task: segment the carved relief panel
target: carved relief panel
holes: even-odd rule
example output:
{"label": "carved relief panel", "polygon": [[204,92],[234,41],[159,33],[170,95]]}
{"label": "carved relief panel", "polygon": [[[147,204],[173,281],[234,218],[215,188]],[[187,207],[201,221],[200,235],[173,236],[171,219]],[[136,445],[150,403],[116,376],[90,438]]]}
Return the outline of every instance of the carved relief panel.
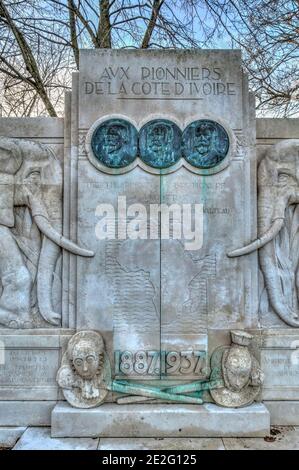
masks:
{"label": "carved relief panel", "polygon": [[0,136],[0,184],[1,188],[0,207],[0,325],[10,328],[27,328],[61,326],[62,248],[76,255],[92,257],[93,253],[79,246],[62,235],[62,169],[61,164],[52,147],[35,141]]}
{"label": "carved relief panel", "polygon": [[[240,264],[226,256],[232,239],[241,241],[252,230],[248,220],[255,218],[255,201],[251,194],[254,169],[254,124],[248,113],[249,101],[247,85],[242,75],[239,55],[234,53],[227,56],[230,66],[216,53],[176,54],[168,56],[167,65],[163,66],[163,53],[150,53],[139,58],[127,51],[102,51],[81,53],[81,73],[74,80],[73,101],[79,103],[72,121],[79,125],[72,128],[74,142],[72,154],[78,157],[71,181],[78,184],[78,197],[70,225],[78,221],[78,242],[94,251],[96,256],[88,262],[80,257],[76,262],[76,311],[73,320],[78,328],[90,328],[109,333],[108,349],[114,359],[113,372],[118,377],[160,378],[169,370],[174,377],[204,377],[207,369],[207,334],[210,328],[254,327],[257,323],[255,255]],[[163,95],[162,89],[146,80],[146,71],[158,69],[167,75],[169,92]],[[80,139],[79,151],[76,155],[76,131]],[[204,79],[204,70],[210,70],[209,79]],[[246,127],[247,141],[240,140]],[[162,216],[163,211],[168,217],[168,227]],[[126,63],[126,74],[120,74]],[[194,239],[195,226],[199,236]],[[107,237],[102,237],[104,225]]]}

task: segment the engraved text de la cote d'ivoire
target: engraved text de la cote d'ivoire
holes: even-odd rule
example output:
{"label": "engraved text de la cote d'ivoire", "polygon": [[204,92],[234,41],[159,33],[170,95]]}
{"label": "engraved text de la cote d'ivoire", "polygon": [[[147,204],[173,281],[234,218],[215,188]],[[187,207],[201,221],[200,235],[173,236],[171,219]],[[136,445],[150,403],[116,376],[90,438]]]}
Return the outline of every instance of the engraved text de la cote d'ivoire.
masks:
{"label": "engraved text de la cote d'ivoire", "polygon": [[225,81],[223,71],[218,67],[147,67],[133,68],[129,67],[105,67],[99,74],[97,81],[84,81],[84,92],[88,95],[116,95],[120,99],[169,99],[183,97],[193,99],[202,99],[206,96],[212,95],[217,96],[233,96],[237,94],[237,88],[235,83]]}

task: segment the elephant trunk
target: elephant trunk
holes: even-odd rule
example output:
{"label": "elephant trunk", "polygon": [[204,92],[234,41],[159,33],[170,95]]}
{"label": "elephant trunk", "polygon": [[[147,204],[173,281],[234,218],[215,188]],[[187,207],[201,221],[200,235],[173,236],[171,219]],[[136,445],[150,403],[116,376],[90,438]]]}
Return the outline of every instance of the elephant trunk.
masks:
{"label": "elephant trunk", "polygon": [[87,257],[94,257],[94,252],[82,248],[73,242],[63,236],[57,231],[53,227],[48,218],[41,214],[37,214],[33,216],[33,217],[36,224],[41,232],[53,242],[60,247],[76,255]]}
{"label": "elephant trunk", "polygon": [[275,241],[273,240],[263,247],[259,252],[259,256],[260,266],[263,273],[266,288],[268,293],[269,301],[273,309],[280,318],[287,324],[294,327],[299,327],[299,319],[296,319],[297,315],[296,314],[287,303],[282,288],[281,281],[279,277],[279,271],[276,252],[275,251]]}
{"label": "elephant trunk", "polygon": [[[61,226],[59,232],[53,226],[53,221],[51,217],[49,217],[48,212],[44,205],[41,201],[41,199],[30,195],[29,200],[29,205],[30,205],[33,218],[37,226],[42,233],[53,242],[60,247],[76,255],[87,257],[94,257],[94,252],[82,248],[75,243],[68,239],[64,237],[61,233]],[[60,225],[62,223],[59,221]]]}
{"label": "elephant trunk", "polygon": [[260,266],[263,273],[266,288],[268,293],[270,305],[277,314],[283,321],[291,326],[299,327],[299,321],[296,314],[285,301],[285,296],[282,289],[281,281],[279,275],[279,269],[275,245],[275,239],[278,234],[284,225],[285,213],[286,208],[290,202],[288,194],[284,195],[273,195],[273,188],[267,186],[260,189],[258,204],[258,229],[259,237],[251,243],[243,247],[228,253],[229,258],[251,253],[259,248],[259,256]]}
{"label": "elephant trunk", "polygon": [[62,227],[62,213],[60,200],[53,199],[53,207],[45,207],[42,198],[29,194],[29,203],[34,221],[41,232],[44,235],[39,260],[37,280],[37,296],[40,313],[46,321],[54,325],[60,325],[61,317],[60,313],[55,312],[52,305],[52,294],[53,278],[57,262],[60,252],[60,247],[65,249],[77,255],[88,257],[94,256],[93,252],[84,249],[61,235]]}
{"label": "elephant trunk", "polygon": [[42,246],[39,259],[37,282],[37,296],[40,314],[48,322],[54,325],[60,326],[61,320],[61,314],[53,310],[52,299],[52,292],[53,278],[57,261],[60,253],[60,248],[52,241],[48,238],[43,236]]}
{"label": "elephant trunk", "polygon": [[[45,206],[41,199],[36,196],[30,195],[29,200],[33,218],[40,231],[43,236],[41,249],[39,259],[37,278],[37,299],[41,316],[49,323],[56,326],[60,326],[61,322],[61,316],[60,312],[56,312],[53,307],[52,296],[54,276],[58,258],[60,253],[60,247],[56,244],[54,240],[49,237],[44,229],[44,225],[50,225],[56,234],[56,229],[61,231],[62,227],[62,212],[59,192],[57,190],[57,195],[52,194],[51,200],[53,204],[51,208],[49,204]],[[42,222],[38,223],[41,218]]]}
{"label": "elephant trunk", "polygon": [[258,231],[259,235],[257,239],[245,246],[232,251],[226,254],[229,257],[236,257],[251,253],[263,247],[274,239],[278,234],[284,225],[285,213],[286,206],[288,201],[287,198],[277,198],[276,204],[273,210],[273,195],[270,190],[267,188],[260,192],[258,204],[258,212],[259,216],[258,223]]}
{"label": "elephant trunk", "polygon": [[279,218],[274,220],[271,225],[265,233],[260,237],[255,240],[249,244],[243,247],[232,251],[227,254],[228,257],[237,257],[251,253],[258,249],[264,247],[268,243],[274,239],[284,225],[284,218]]}
{"label": "elephant trunk", "polygon": [[[278,263],[277,255],[275,247],[275,237],[274,237],[259,250],[259,257],[260,267],[263,273],[265,285],[267,291],[270,304],[273,309],[280,318],[287,324],[294,327],[299,327],[299,320],[296,313],[288,303],[282,288],[281,280],[279,275],[280,269]],[[259,212],[258,228],[260,234],[272,221],[281,220],[284,222],[285,212],[287,207],[290,202],[290,198],[289,194],[282,195],[281,193],[273,197],[273,190],[266,188],[261,188],[258,203],[258,214]]]}

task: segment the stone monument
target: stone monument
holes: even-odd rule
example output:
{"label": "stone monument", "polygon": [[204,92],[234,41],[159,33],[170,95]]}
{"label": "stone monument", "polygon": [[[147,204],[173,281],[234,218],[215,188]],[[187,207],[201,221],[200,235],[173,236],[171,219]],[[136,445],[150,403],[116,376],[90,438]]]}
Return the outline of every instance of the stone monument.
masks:
{"label": "stone monument", "polygon": [[0,118],[0,426],[51,425],[53,437],[142,436],[263,436],[269,431],[270,419],[273,424],[299,424],[298,296],[297,292],[298,244],[298,193],[299,120],[256,119],[254,96],[250,93],[239,50],[176,51],[81,50],[79,71],[73,74],[72,90],[65,93],[65,118]]}

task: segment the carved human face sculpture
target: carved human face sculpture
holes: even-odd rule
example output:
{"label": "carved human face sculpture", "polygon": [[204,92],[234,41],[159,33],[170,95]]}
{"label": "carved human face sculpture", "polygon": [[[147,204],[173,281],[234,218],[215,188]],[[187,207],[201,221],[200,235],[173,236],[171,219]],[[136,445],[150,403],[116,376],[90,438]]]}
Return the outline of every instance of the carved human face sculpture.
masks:
{"label": "carved human face sculpture", "polygon": [[105,147],[108,154],[117,152],[121,149],[123,142],[121,128],[118,126],[111,126],[108,130],[106,135],[105,136]]}
{"label": "carved human face sculpture", "polygon": [[224,378],[226,385],[230,390],[238,392],[248,385],[250,381],[252,366],[252,361],[251,356],[248,350],[244,348],[232,347],[229,351],[225,359],[223,364],[224,374]]}
{"label": "carved human face sculpture", "polygon": [[74,367],[79,376],[85,379],[89,380],[93,378],[97,373],[99,369],[100,363],[100,356],[93,346],[91,342],[80,340],[74,347],[72,355],[72,359]]}
{"label": "carved human face sculpture", "polygon": [[151,129],[151,130],[149,134],[149,147],[155,152],[161,152],[168,142],[168,130],[165,126],[157,125]]}
{"label": "carved human face sculpture", "polygon": [[210,150],[211,145],[212,141],[212,135],[213,129],[210,127],[203,126],[199,126],[195,131],[194,140],[194,147],[197,153],[201,155],[202,156],[207,155]]}

